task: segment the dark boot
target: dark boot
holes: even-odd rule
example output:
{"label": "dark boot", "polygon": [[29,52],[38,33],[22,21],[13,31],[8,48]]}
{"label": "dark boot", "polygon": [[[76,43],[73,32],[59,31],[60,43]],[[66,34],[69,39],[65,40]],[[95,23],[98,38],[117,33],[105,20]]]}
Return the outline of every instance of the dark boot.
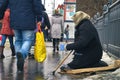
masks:
{"label": "dark boot", "polygon": [[55,52],[55,48],[56,42],[55,44],[55,39],[53,39],[53,52]]}
{"label": "dark boot", "polygon": [[23,55],[19,52],[17,52],[17,60],[18,58],[17,62],[17,66],[18,72],[23,72],[24,68],[24,60]]}
{"label": "dark boot", "polygon": [[53,47],[53,52],[55,52],[55,47]]}
{"label": "dark boot", "polygon": [[59,51],[59,46],[57,44],[57,51]]}
{"label": "dark boot", "polygon": [[59,51],[59,40],[58,38],[56,43],[57,51]]}
{"label": "dark boot", "polygon": [[15,56],[15,49],[16,48],[12,47],[11,46],[12,56]]}
{"label": "dark boot", "polygon": [[2,59],[6,57],[3,55],[4,46],[0,46],[0,59]]}

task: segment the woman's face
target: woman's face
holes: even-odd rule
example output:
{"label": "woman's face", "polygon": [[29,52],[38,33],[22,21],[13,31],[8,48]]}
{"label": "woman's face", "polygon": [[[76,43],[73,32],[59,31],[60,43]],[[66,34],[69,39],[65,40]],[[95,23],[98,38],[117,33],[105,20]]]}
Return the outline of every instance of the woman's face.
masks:
{"label": "woman's face", "polygon": [[55,13],[56,14],[60,13],[59,12],[56,8]]}

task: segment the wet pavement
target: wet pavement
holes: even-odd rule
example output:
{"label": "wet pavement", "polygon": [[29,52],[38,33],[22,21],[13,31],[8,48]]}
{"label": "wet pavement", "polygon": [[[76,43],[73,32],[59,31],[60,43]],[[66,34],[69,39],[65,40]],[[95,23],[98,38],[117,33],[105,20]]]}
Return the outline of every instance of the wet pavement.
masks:
{"label": "wet pavement", "polygon": [[[64,74],[64,75],[57,73],[61,70],[58,69],[55,74],[54,76],[53,73],[53,72],[58,64],[63,58],[68,52],[69,54],[69,51],[65,52],[60,51],[55,53],[53,53],[52,48],[52,43],[50,42],[46,42],[47,52],[47,56],[46,60],[42,63],[39,63],[35,61],[35,60],[31,58],[27,58],[25,61],[24,69],[24,73],[18,73],[17,70],[16,61],[16,57],[11,57],[11,51],[9,47],[9,43],[8,45],[7,43],[4,51],[5,57],[3,60],[0,60],[0,80],[120,80],[120,69],[118,69],[115,71],[98,72],[96,73],[89,73],[74,75],[68,75]],[[103,60],[109,64],[113,63],[114,59],[110,58],[106,53],[104,53],[103,58]],[[64,64],[70,62],[72,59],[73,55],[70,55],[66,60],[64,63]],[[34,45],[32,49],[31,48],[31,53],[35,52],[34,51]]]}

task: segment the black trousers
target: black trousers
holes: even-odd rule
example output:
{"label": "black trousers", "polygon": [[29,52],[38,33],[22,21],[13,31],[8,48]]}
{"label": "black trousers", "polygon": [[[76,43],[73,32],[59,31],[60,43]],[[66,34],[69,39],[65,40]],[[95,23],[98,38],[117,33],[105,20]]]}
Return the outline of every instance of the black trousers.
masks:
{"label": "black trousers", "polygon": [[53,48],[56,49],[56,47],[58,51],[60,39],[58,38],[53,38]]}
{"label": "black trousers", "polygon": [[[73,69],[87,68],[92,67],[105,66],[108,64],[103,64],[103,62],[100,61],[102,60],[95,58],[89,58],[85,55],[74,55],[73,60],[69,63],[68,64],[69,67]],[[101,64],[101,63],[102,63],[102,64]]]}

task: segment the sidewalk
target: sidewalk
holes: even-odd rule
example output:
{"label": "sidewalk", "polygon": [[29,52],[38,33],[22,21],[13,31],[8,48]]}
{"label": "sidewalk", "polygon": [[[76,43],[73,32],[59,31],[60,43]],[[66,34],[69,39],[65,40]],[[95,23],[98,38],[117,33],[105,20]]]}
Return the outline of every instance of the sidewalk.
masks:
{"label": "sidewalk", "polygon": [[[29,59],[27,58],[25,62],[24,71],[24,73],[22,74],[18,74],[17,71],[16,62],[16,58],[12,58],[11,56],[11,52],[9,46],[9,45],[7,42],[4,53],[6,57],[5,59],[1,60],[0,61],[0,80],[120,80],[120,69],[118,69],[115,71],[107,72],[103,72],[97,73],[93,75],[84,74],[76,75],[62,75],[58,73],[56,73],[60,70],[59,69],[56,71],[55,76],[52,75],[52,73],[58,64],[69,51],[68,52],[64,52],[60,51],[57,53],[56,52],[53,56],[52,47],[52,43],[50,42],[46,42],[47,50],[47,57],[45,61],[43,62],[45,63],[38,63],[33,59]],[[108,63],[108,64],[112,64],[114,61],[115,60],[111,58],[107,55],[108,54],[104,52],[104,54],[102,60]],[[70,55],[66,60],[65,63],[67,63],[71,61],[73,56],[74,55]],[[33,50],[34,50],[32,47],[31,51],[33,54]]]}

